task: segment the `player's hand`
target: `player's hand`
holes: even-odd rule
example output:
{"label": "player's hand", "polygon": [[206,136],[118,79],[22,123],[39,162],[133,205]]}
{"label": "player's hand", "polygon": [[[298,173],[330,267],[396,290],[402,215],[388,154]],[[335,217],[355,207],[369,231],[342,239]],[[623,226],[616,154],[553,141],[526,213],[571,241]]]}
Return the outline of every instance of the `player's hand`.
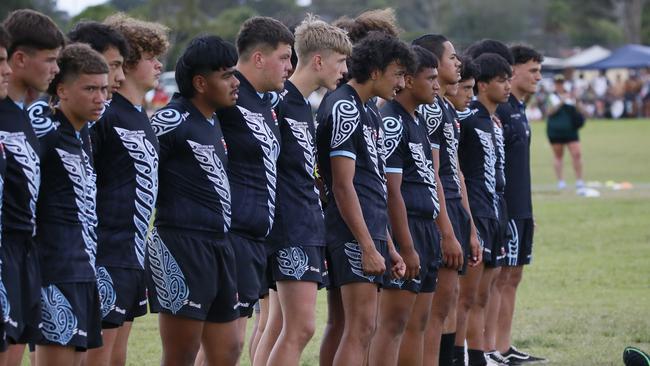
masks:
{"label": "player's hand", "polygon": [[406,266],[404,261],[402,257],[395,249],[389,249],[389,255],[391,263],[391,274],[392,278],[404,278],[406,270]]}
{"label": "player's hand", "polygon": [[474,267],[481,263],[483,259],[482,257],[483,249],[476,234],[472,234],[470,237],[470,245],[471,255],[469,263],[468,262],[469,266]]}
{"label": "player's hand", "polygon": [[418,277],[420,269],[420,261],[419,256],[415,249],[411,247],[412,248],[400,248],[400,255],[405,265],[405,271],[403,279],[406,280],[410,280]]}
{"label": "player's hand", "polygon": [[362,266],[364,274],[378,276],[383,274],[386,270],[386,265],[384,257],[376,250],[373,243],[370,249],[362,252]]}
{"label": "player's hand", "polygon": [[459,270],[462,268],[464,260],[463,256],[463,252],[462,248],[460,244],[453,233],[449,235],[443,235],[441,239],[441,246],[443,257],[443,261],[444,265],[448,268]]}

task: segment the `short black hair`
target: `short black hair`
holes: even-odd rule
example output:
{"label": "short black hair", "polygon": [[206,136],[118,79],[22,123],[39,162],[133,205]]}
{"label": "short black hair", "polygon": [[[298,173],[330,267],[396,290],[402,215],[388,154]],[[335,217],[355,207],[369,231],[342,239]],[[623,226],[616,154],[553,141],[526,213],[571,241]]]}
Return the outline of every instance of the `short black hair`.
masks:
{"label": "short black hair", "polygon": [[475,62],[471,59],[466,57],[467,58],[461,58],[461,77],[459,82],[462,82],[471,79],[477,80],[480,74],[480,71]]}
{"label": "short black hair", "polygon": [[480,71],[478,77],[476,78],[476,82],[489,82],[495,78],[500,77],[504,77],[508,78],[512,76],[512,69],[509,63],[501,55],[494,53],[483,53],[473,60],[473,61]]}
{"label": "short black hair", "polygon": [[292,33],[284,24],[277,20],[269,17],[255,16],[245,21],[242,25],[237,36],[236,43],[239,56],[246,58],[249,52],[261,45],[270,47],[272,49],[276,49],[280,43],[285,43],[291,45],[294,43],[294,37]]}
{"label": "short black hair", "polygon": [[74,79],[83,74],[89,74],[93,75],[100,74],[108,74],[109,68],[103,56],[97,51],[91,48],[88,44],[80,43],[72,43],[65,47],[58,56],[57,63],[60,69],[50,84],[47,91],[52,96],[57,96],[57,86],[67,80]]}
{"label": "short black hair", "polygon": [[426,34],[419,37],[412,41],[412,44],[422,47],[431,52],[440,60],[441,60],[445,50],[444,45],[445,42],[448,42],[448,40],[445,36],[438,34]]}
{"label": "short black hair", "polygon": [[102,53],[111,47],[115,47],[123,57],[127,58],[129,50],[127,41],[124,36],[117,30],[105,24],[94,21],[83,21],[76,24],[74,28],[68,33],[68,37],[71,42],[87,43],[95,50]]}
{"label": "short black hair", "polygon": [[412,45],[411,48],[415,56],[416,67],[413,75],[420,73],[423,69],[428,68],[438,68],[438,61],[436,57],[433,53],[426,49],[422,47],[416,45]]}
{"label": "short black hair", "polygon": [[513,65],[514,63],[513,55],[507,45],[500,41],[491,39],[483,39],[472,44],[466,49],[464,54],[471,59],[475,59],[482,54],[487,53],[492,53],[497,54],[504,58],[508,64]]}
{"label": "short black hair", "polygon": [[513,65],[524,64],[532,60],[533,61],[539,63],[543,62],[544,58],[541,54],[532,48],[527,46],[521,45],[513,45],[510,49],[514,61]]}
{"label": "short black hair", "polygon": [[235,47],[230,43],[216,36],[200,36],[191,40],[189,44],[177,61],[175,71],[175,79],[181,95],[186,98],[192,98],[196,91],[192,83],[193,77],[197,75],[204,75],[216,71],[235,66],[238,59]]}
{"label": "short black hair", "polygon": [[382,32],[372,31],[358,43],[354,46],[349,64],[349,72],[351,77],[360,83],[364,83],[369,80],[373,71],[377,70],[384,71],[391,62],[396,62],[411,72],[415,69],[415,56],[409,46],[395,37]]}
{"label": "short black hair", "polygon": [[0,27],[0,47],[7,49],[10,47],[11,43],[11,38],[9,34],[6,30],[1,24]]}
{"label": "short black hair", "polygon": [[12,42],[7,51],[10,57],[18,48],[23,47],[33,50],[51,50],[56,49],[65,45],[65,38],[62,32],[50,17],[34,10],[26,9],[20,9],[11,12],[3,22],[3,26],[10,35]]}

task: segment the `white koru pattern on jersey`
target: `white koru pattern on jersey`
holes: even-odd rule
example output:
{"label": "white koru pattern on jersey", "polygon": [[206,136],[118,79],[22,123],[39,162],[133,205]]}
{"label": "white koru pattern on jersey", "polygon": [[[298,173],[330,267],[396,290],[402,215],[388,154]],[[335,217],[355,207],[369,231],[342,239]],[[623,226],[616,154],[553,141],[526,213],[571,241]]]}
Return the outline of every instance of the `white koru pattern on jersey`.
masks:
{"label": "white koru pattern on jersey", "polygon": [[433,165],[431,160],[427,158],[427,154],[425,154],[422,143],[409,143],[408,145],[417,168],[417,173],[421,176],[428,186],[435,209],[436,214],[435,218],[440,210],[440,207],[436,189],[435,175]]}
{"label": "white koru pattern on jersey", "polygon": [[35,225],[36,203],[38,197],[41,177],[40,168],[40,160],[33,148],[28,142],[24,132],[17,132],[11,133],[0,131],[0,140],[5,145],[6,150],[10,152],[21,166],[24,174],[27,179],[27,187],[30,193],[30,200],[29,204],[32,215],[31,222],[34,227],[33,235],[35,232]]}
{"label": "white koru pattern on jersey", "polygon": [[362,262],[362,252],[358,243],[353,242],[345,243],[345,247],[344,251],[347,257],[348,257],[348,261],[351,267],[351,271],[358,276],[366,279],[370,282],[374,282],[375,276],[373,275],[368,275],[364,274]]}
{"label": "white koru pattern on jersey", "polygon": [[189,289],[186,283],[185,277],[180,267],[158,233],[156,228],[153,228],[147,244],[149,264],[151,275],[155,285],[157,300],[163,308],[170,310],[175,315],[184,305],[188,304]]}
{"label": "white koru pattern on jersey", "polygon": [[442,122],[442,110],[437,102],[432,104],[423,104],[419,106],[418,110],[419,114],[421,114],[425,120],[428,134],[430,135],[434,133],[440,126]]}
{"label": "white koru pattern on jersey", "polygon": [[28,107],[27,111],[33,128],[35,132],[37,137],[39,138],[45,135],[49,132],[57,128],[59,124],[58,122],[53,122],[50,118],[45,115],[50,107],[48,103],[41,100],[37,100],[32,104]]}
{"label": "white koru pattern on jersey", "polygon": [[219,198],[222,208],[222,213],[224,220],[224,232],[228,232],[231,222],[231,200],[230,187],[226,171],[221,161],[215,153],[214,146],[210,145],[202,145],[189,139],[188,142],[200,167],[207,173],[207,178],[214,184],[214,188]]}
{"label": "white koru pattern on jersey", "polygon": [[277,161],[280,151],[280,146],[279,142],[268,125],[265,123],[263,115],[259,113],[252,112],[241,106],[237,106],[245,120],[254,137],[260,142],[263,153],[263,159],[267,180],[269,216],[269,226],[266,233],[268,235],[273,225],[275,209],[277,170]]}
{"label": "white koru pattern on jersey", "polygon": [[331,140],[331,147],[332,149],[336,148],[346,141],[352,136],[360,121],[360,115],[353,98],[352,101],[348,100],[340,100],[335,103],[332,109],[333,130]]}
{"label": "white koru pattern on jersey", "polygon": [[283,275],[293,277],[297,280],[301,279],[308,269],[309,258],[302,248],[296,247],[290,247],[279,250],[276,257],[280,271]]}
{"label": "white koru pattern on jersey", "polygon": [[182,113],[178,110],[169,108],[160,110],[153,115],[151,119],[151,124],[152,128],[157,136],[161,136],[173,130],[179,125],[186,120],[190,113],[186,112]]}
{"label": "white koru pattern on jersey", "polygon": [[92,168],[87,167],[85,159],[79,155],[57,148],[56,150],[60,157],[64,168],[67,172],[69,178],[72,183],[75,196],[75,201],[78,211],[77,213],[78,219],[82,226],[82,237],[91,268],[95,271],[95,261],[97,245],[97,237],[95,231],[95,227],[97,223],[93,216],[95,209],[96,189],[94,175]]}
{"label": "white koru pattern on jersey", "polygon": [[136,172],[136,183],[137,181],[135,205],[136,208],[133,220],[136,227],[134,251],[141,267],[144,268],[144,251],[149,223],[155,206],[158,188],[158,170],[159,160],[155,147],[147,140],[145,132],[141,130],[130,130],[114,127],[124,146],[133,159]]}
{"label": "white koru pattern on jersey", "polygon": [[483,149],[485,157],[484,160],[484,171],[485,185],[488,191],[492,196],[494,211],[498,219],[499,215],[499,209],[498,198],[496,194],[496,174],[495,170],[496,156],[491,133],[475,128],[478,137]]}
{"label": "white koru pattern on jersey", "polygon": [[382,121],[384,128],[384,134],[383,145],[385,149],[385,156],[388,157],[392,155],[399,145],[402,136],[403,128],[402,119],[400,115],[399,119],[394,117],[384,117]]}
{"label": "white koru pattern on jersey", "polygon": [[97,268],[97,284],[100,300],[102,318],[105,318],[115,307],[116,295],[112,278],[110,274],[106,268],[101,266]]}
{"label": "white koru pattern on jersey", "polygon": [[78,322],[70,303],[56,285],[50,285],[41,289],[42,320],[41,327],[41,331],[43,335],[48,341],[57,343],[63,345],[67,345],[76,334],[80,333],[77,327]]}

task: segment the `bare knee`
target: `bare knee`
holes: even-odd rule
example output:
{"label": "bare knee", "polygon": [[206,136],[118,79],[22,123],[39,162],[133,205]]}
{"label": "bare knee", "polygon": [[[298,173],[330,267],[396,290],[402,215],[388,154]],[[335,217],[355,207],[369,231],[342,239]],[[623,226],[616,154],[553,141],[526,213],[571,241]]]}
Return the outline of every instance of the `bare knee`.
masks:
{"label": "bare knee", "polygon": [[369,345],[371,340],[375,333],[376,329],[376,325],[374,320],[364,320],[358,322],[350,327],[349,332],[346,328],[346,337],[352,337],[357,339],[359,343],[365,346]]}
{"label": "bare knee", "polygon": [[461,291],[461,292],[458,299],[458,308],[462,311],[466,312],[470,310],[470,309],[477,301],[477,295],[475,291]]}
{"label": "bare knee", "polygon": [[283,327],[283,335],[291,342],[298,345],[303,346],[309,342],[313,336],[316,328],[315,321],[311,320],[298,323],[291,326],[287,326]]}

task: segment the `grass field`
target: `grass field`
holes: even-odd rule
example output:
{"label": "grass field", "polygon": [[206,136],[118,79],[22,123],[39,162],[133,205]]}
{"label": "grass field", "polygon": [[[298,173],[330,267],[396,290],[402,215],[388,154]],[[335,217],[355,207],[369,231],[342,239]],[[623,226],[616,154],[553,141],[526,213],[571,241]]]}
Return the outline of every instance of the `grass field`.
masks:
{"label": "grass field", "polygon": [[[537,226],[535,245],[534,265],[527,268],[525,278],[520,288],[514,325],[514,343],[521,348],[549,358],[552,365],[622,365],[621,353],[625,345],[635,345],[650,351],[650,141],[650,120],[637,121],[589,121],[581,133],[584,148],[585,176],[587,181],[631,181],[637,188],[627,191],[602,190],[601,198],[578,198],[572,190],[557,192],[552,189],[554,182],[550,151],[546,142],[543,123],[534,123],[532,152],[533,166],[534,202]],[[161,349],[156,316],[149,315],[136,321],[130,341],[128,365],[159,365]],[[304,354],[302,365],[317,365],[319,345],[325,318],[325,297],[322,291],[319,296],[317,332]],[[571,184],[574,179],[567,161],[567,181]],[[241,365],[249,365],[249,358],[245,354]]]}

